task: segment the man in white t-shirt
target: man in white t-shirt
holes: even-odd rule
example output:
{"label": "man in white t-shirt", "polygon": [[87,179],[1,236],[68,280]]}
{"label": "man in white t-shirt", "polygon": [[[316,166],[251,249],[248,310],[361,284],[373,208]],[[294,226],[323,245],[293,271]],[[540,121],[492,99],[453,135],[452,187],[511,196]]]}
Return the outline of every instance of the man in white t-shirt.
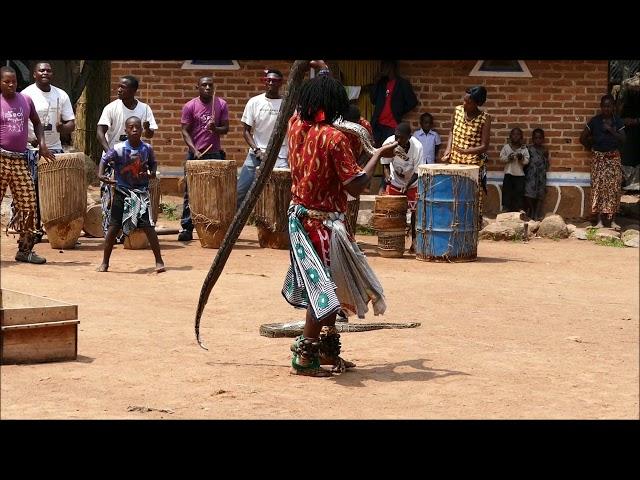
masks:
{"label": "man in white t-shirt", "polygon": [[102,146],[105,153],[118,142],[126,140],[125,123],[128,118],[135,116],[141,119],[143,128],[143,136],[149,139],[153,137],[155,131],[158,127],[151,109],[148,105],[136,99],[135,97],[139,84],[138,80],[133,76],[127,75],[120,78],[117,94],[118,98],[104,107],[103,111],[98,122],[97,131],[97,137],[99,142]]}
{"label": "man in white t-shirt", "polygon": [[[31,98],[33,102],[44,129],[45,143],[51,153],[63,153],[61,138],[61,134],[69,134],[75,130],[75,118],[69,96],[65,91],[50,84],[55,75],[49,62],[39,62],[34,65],[33,73],[34,83],[26,87],[21,93]],[[34,239],[37,244],[43,235],[40,217],[39,194],[37,168],[37,163],[39,159],[38,142],[34,131],[33,124],[29,120],[28,125],[27,163],[33,180],[36,197],[35,232]]]}
{"label": "man in white t-shirt", "polygon": [[[270,69],[265,72],[264,80],[266,85],[265,93],[252,97],[246,104],[241,120],[244,128],[243,136],[250,148],[239,177],[237,188],[237,208],[239,208],[255,178],[257,168],[261,165],[282,103],[282,98],[279,92],[282,85],[283,75],[279,70]],[[286,137],[278,154],[278,158],[275,165],[276,168],[288,168],[288,146]]]}
{"label": "man in white t-shirt", "polygon": [[[127,140],[125,129],[125,123],[127,119],[134,116],[140,119],[143,127],[142,136],[151,139],[158,127],[151,109],[148,105],[134,98],[140,82],[133,75],[126,75],[120,78],[117,93],[118,98],[104,107],[97,126],[97,138],[106,154],[117,143]],[[102,182],[101,189],[103,216],[103,229],[106,235],[109,226],[110,208],[112,195],[111,186]],[[109,176],[113,172],[110,167],[104,171]]]}
{"label": "man in white t-shirt", "polygon": [[407,195],[408,207],[411,212],[411,228],[412,242],[410,253],[415,253],[415,213],[417,202],[417,168],[423,161],[423,147],[419,140],[411,135],[411,128],[408,122],[400,122],[395,129],[395,135],[389,137],[384,141],[383,146],[398,141],[398,146],[393,152],[393,157],[381,157],[380,161],[383,166],[384,175],[386,182],[386,193],[390,195]]}

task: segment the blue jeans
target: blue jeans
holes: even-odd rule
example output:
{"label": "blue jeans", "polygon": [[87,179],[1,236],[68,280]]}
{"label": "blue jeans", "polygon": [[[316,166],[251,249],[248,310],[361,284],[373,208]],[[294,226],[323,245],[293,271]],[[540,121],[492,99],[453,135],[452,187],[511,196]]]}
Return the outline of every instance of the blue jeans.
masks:
{"label": "blue jeans", "polygon": [[[185,190],[183,200],[183,210],[181,220],[181,225],[183,230],[192,231],[194,227],[192,222],[189,204],[189,198],[188,191],[187,182],[185,182]],[[200,160],[213,159],[223,159],[222,153],[219,151],[208,153],[200,157]],[[187,154],[186,160],[194,160],[193,153],[189,150]],[[186,177],[186,165],[185,163],[184,173]]]}
{"label": "blue jeans", "polygon": [[[256,170],[261,164],[261,160],[256,157],[253,153],[249,152],[244,163],[238,180],[237,189],[237,210],[240,207],[256,176]],[[289,168],[288,162],[287,158],[278,157],[276,161],[275,168]]]}

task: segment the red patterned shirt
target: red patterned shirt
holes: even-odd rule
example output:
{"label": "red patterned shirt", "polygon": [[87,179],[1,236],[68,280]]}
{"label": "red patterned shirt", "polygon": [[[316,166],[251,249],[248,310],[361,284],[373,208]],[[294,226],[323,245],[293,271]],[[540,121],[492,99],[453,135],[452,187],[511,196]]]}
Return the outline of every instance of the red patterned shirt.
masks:
{"label": "red patterned shirt", "polygon": [[311,123],[300,120],[297,114],[290,119],[288,134],[289,155],[292,183],[292,201],[296,204],[301,204],[307,208],[332,212],[346,212],[347,198],[344,185],[365,171],[357,165],[348,137],[343,133],[331,126],[323,123]]}

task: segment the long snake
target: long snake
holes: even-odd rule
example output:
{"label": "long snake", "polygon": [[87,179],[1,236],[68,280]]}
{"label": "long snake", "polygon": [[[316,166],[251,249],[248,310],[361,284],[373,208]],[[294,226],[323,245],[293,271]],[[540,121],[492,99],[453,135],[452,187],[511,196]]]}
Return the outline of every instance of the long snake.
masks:
{"label": "long snake", "polygon": [[[373,156],[376,151],[371,136],[366,128],[359,124],[349,121],[347,121],[342,118],[339,118],[331,124],[333,127],[345,133],[349,133],[357,136],[357,137],[361,142],[365,151],[369,156]],[[405,160],[409,157],[407,155],[402,147],[399,145],[394,148],[393,154]]]}
{"label": "long snake", "polygon": [[[244,200],[237,211],[203,283],[198,302],[195,321],[195,333],[197,342],[203,349],[207,350],[200,338],[200,323],[203,312],[213,288],[220,276],[235,243],[239,236],[267,181],[275,164],[279,150],[285,138],[287,123],[289,119],[293,114],[299,98],[302,82],[309,63],[309,60],[296,60],[293,64],[290,72],[286,95],[277,118],[261,167]],[[343,132],[355,134],[361,141],[366,152],[372,156],[375,152],[371,138],[367,130],[359,124],[339,119],[331,125]]]}

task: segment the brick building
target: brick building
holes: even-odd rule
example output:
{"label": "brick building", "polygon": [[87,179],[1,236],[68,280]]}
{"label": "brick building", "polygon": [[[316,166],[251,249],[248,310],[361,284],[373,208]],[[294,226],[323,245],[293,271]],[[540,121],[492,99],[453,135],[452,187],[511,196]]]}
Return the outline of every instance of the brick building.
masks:
{"label": "brick building", "polygon": [[[443,143],[447,141],[453,108],[460,104],[465,87],[482,83],[488,90],[488,99],[483,108],[491,114],[493,121],[489,154],[490,183],[496,187],[489,192],[488,210],[496,209],[499,201],[502,166],[498,162],[499,151],[507,140],[510,129],[517,126],[523,129],[527,142],[533,129],[539,127],[544,128],[551,157],[551,170],[547,200],[547,210],[555,210],[570,216],[577,216],[589,212],[588,203],[590,155],[579,143],[579,136],[587,120],[598,112],[600,97],[607,92],[609,62],[605,60],[524,60],[526,76],[514,77],[506,73],[486,73],[482,76],[470,76],[480,63],[475,60],[450,61],[432,60],[399,61],[399,72],[411,82],[419,101],[418,107],[406,117],[415,130],[419,127],[418,116],[426,110],[434,115],[435,127],[442,137]],[[184,103],[197,95],[196,85],[199,77],[212,72],[211,66],[197,67],[184,60],[164,61],[112,61],[111,78],[113,99],[119,77],[126,74],[134,75],[140,79],[139,98],[152,106],[159,128],[152,142],[157,152],[163,174],[174,177],[181,169],[186,149],[180,133],[180,112]],[[217,94],[229,102],[230,132],[221,140],[228,159],[235,159],[240,166],[246,155],[247,147],[242,137],[241,116],[247,99],[264,91],[260,79],[265,68],[279,68],[287,76],[292,61],[285,60],[237,60],[229,70],[215,70],[214,79]],[[353,83],[346,79],[345,84]]]}

